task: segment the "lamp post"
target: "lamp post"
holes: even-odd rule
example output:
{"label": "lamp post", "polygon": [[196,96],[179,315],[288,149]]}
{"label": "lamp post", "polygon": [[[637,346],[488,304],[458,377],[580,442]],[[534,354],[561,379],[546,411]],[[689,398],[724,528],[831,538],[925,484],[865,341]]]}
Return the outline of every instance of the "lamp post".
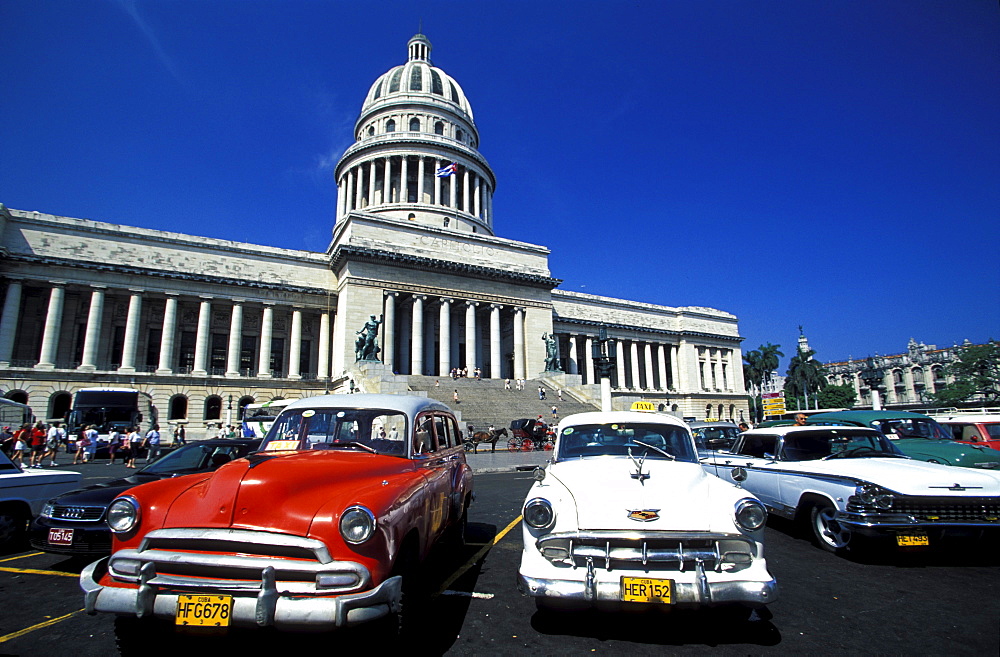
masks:
{"label": "lamp post", "polygon": [[879,393],[879,385],[883,382],[884,374],[884,370],[880,367],[878,367],[875,361],[872,357],[868,357],[866,363],[866,367],[858,374],[871,391],[872,397],[873,410],[878,411],[882,409]]}
{"label": "lamp post", "polygon": [[228,398],[227,413],[226,426],[228,427],[232,425],[232,411],[233,395],[229,393]]}
{"label": "lamp post", "polygon": [[611,375],[616,366],[615,345],[615,339],[608,338],[606,327],[602,326],[599,330],[599,339],[592,343],[592,354],[594,365],[601,382],[601,400],[603,413],[612,411],[611,396]]}

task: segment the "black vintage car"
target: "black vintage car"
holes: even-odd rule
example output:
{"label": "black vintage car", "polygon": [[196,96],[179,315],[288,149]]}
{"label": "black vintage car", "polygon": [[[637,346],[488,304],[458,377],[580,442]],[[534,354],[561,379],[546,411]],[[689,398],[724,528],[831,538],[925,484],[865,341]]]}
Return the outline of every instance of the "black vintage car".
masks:
{"label": "black vintage car", "polygon": [[127,477],[80,488],[51,499],[33,521],[30,530],[30,543],[35,549],[67,555],[106,555],[111,551],[111,534],[105,520],[107,506],[124,491],[141,484],[163,479],[213,470],[230,461],[248,455],[259,447],[261,438],[249,439],[215,439],[187,444],[173,451],[151,464]]}

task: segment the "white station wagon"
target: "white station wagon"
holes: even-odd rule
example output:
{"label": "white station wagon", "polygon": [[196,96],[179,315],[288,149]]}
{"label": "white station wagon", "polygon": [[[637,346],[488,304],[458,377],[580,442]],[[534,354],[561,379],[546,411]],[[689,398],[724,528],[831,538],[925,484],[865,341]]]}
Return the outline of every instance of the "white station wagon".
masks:
{"label": "white station wagon", "polygon": [[554,457],[546,468],[537,470],[523,509],[523,549],[517,584],[522,593],[533,597],[540,608],[585,605],[616,608],[647,606],[729,606],[741,613],[776,600],[776,582],[768,571],[761,542],[767,511],[753,495],[706,473],[699,464],[695,444],[687,426],[677,418],[650,413],[626,411],[585,413],[568,416],[559,423]]}
{"label": "white station wagon", "polygon": [[885,436],[874,429],[845,426],[786,426],[750,430],[740,435],[730,452],[710,452],[703,458],[706,470],[730,481],[741,481],[744,488],[754,493],[774,515],[807,522],[817,545],[833,553],[847,550],[856,536],[895,538],[898,546],[924,546],[944,534],[971,535],[1000,530],[1000,473],[944,465],[914,460],[901,454]]}

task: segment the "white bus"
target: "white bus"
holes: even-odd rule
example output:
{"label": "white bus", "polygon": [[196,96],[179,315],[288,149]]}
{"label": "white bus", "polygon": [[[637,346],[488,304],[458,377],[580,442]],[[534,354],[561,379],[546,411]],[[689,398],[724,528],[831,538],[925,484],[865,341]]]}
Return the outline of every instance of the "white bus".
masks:
{"label": "white bus", "polygon": [[30,406],[4,398],[0,398],[0,427],[6,426],[11,428],[11,431],[15,431],[25,424],[32,424],[35,420],[34,416]]}
{"label": "white bus", "polygon": [[242,437],[258,437],[263,438],[272,425],[278,414],[290,403],[296,400],[286,399],[278,399],[267,402],[247,404],[244,408],[242,420]]}
{"label": "white bus", "polygon": [[137,427],[141,435],[158,422],[157,411],[149,394],[135,389],[127,388],[82,388],[75,393],[66,428],[70,442],[74,443],[82,428],[93,425],[99,434],[99,449],[105,449],[109,433],[113,430],[122,431],[131,426]]}

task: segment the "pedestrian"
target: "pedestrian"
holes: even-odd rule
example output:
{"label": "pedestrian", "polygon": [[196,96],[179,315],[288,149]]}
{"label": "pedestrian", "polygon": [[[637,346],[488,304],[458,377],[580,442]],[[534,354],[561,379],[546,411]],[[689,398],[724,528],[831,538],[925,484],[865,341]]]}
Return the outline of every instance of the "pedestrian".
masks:
{"label": "pedestrian", "polygon": [[83,463],[87,463],[87,452],[90,442],[89,426],[84,426],[81,431],[76,444],[77,447],[72,464]]}
{"label": "pedestrian", "polygon": [[146,463],[150,463],[152,460],[156,460],[159,457],[161,436],[160,436],[158,424],[154,424],[149,432],[148,431],[143,442],[143,446],[147,449]]}
{"label": "pedestrian", "polygon": [[42,460],[47,456],[50,460],[49,466],[56,466],[56,458],[59,447],[65,437],[65,430],[61,428],[59,422],[55,422],[48,430],[46,438],[46,450],[43,455]]}
{"label": "pedestrian", "polygon": [[216,437],[220,439],[225,439],[227,436],[227,431],[225,426],[220,422],[218,431]]}
{"label": "pedestrian", "polygon": [[129,438],[130,460],[125,466],[131,468],[136,468],[135,461],[140,455],[143,439],[138,431],[138,427],[129,427],[128,440]]}
{"label": "pedestrian", "polygon": [[739,434],[749,430],[749,425],[745,422],[741,421],[738,425]]}
{"label": "pedestrian", "polygon": [[545,400],[545,391],[542,386],[538,386],[538,396],[539,400]]}
{"label": "pedestrian", "polygon": [[46,447],[47,432],[42,422],[38,421],[30,430],[29,444],[31,448],[30,467],[35,468],[42,468],[41,463]]}
{"label": "pedestrian", "polygon": [[116,428],[112,427],[109,433],[109,440],[108,444],[109,454],[109,463],[106,465],[113,465],[118,451],[120,447],[120,433]]}
{"label": "pedestrian", "polygon": [[14,449],[15,441],[14,431],[13,433],[9,427],[3,427],[3,429],[0,433],[0,451],[12,458]]}
{"label": "pedestrian", "polygon": [[504,382],[504,388],[507,392],[511,390],[511,382],[509,378],[506,378]]}
{"label": "pedestrian", "polygon": [[228,430],[226,434],[226,439],[233,439],[237,438],[237,433],[234,425],[229,425]]}
{"label": "pedestrian", "polygon": [[551,406],[551,411],[553,420],[556,420],[558,417],[558,409],[556,405]]}
{"label": "pedestrian", "polygon": [[119,444],[118,453],[121,455],[122,463],[129,467],[129,463],[131,459],[131,447],[128,430],[130,429],[126,427],[118,434]]}
{"label": "pedestrian", "polygon": [[807,416],[802,413],[798,413],[795,417],[794,422],[794,426],[806,426],[807,422]]}
{"label": "pedestrian", "polygon": [[186,444],[186,433],[184,425],[179,425],[175,433],[177,441],[182,445]]}
{"label": "pedestrian", "polygon": [[13,434],[14,442],[13,453],[11,457],[12,462],[16,463],[19,467],[23,467],[23,454],[29,451],[30,447],[26,438],[30,433],[30,424],[25,424]]}
{"label": "pedestrian", "polygon": [[453,402],[456,404],[460,403],[459,400],[459,396],[458,391],[456,388],[453,393]]}
{"label": "pedestrian", "polygon": [[481,368],[477,366],[474,371],[474,375],[476,380],[479,381],[481,380]]}
{"label": "pedestrian", "polygon": [[557,389],[557,398],[559,402],[562,402],[563,400],[562,393],[562,389],[560,388],[561,389]]}

